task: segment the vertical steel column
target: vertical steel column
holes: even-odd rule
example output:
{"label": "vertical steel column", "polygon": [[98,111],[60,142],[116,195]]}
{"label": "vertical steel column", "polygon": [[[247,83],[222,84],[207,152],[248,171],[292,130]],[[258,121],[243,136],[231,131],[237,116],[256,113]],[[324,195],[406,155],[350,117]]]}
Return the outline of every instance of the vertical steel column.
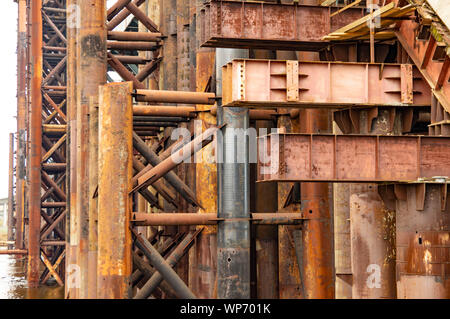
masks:
{"label": "vertical steel column", "polygon": [[27,62],[27,8],[26,0],[18,0],[18,31],[17,54],[17,73],[18,77],[17,84],[17,122],[16,173],[16,186],[15,233],[15,249],[21,249],[24,247],[23,242],[23,227],[25,182],[26,172],[25,166],[26,150],[26,114],[27,110],[26,97],[26,90],[27,72],[26,68]]}
{"label": "vertical steel column", "polygon": [[[352,293],[352,298],[356,299],[365,298],[396,298],[395,279],[395,212],[388,210],[378,192],[378,186],[374,184],[350,184],[350,223],[351,245]],[[382,109],[374,120],[367,123],[368,112],[364,111],[360,113],[360,133],[379,134],[386,134],[391,133],[390,127],[395,127],[390,119],[390,112]]]}
{"label": "vertical steel column", "polygon": [[[325,183],[301,183],[301,204],[306,216],[303,226],[302,234],[303,240],[303,269],[305,293],[306,298],[322,299],[323,298],[334,298],[335,294],[334,283],[334,250],[332,208],[330,208],[330,199],[329,184]],[[320,110],[306,109],[300,111],[300,128],[302,133],[323,133],[331,131],[328,110]]]}
{"label": "vertical steel column", "polygon": [[99,132],[99,146],[100,144],[98,163],[99,167],[98,208],[98,251],[97,298],[131,298],[131,287],[130,280],[132,268],[131,249],[131,235],[129,225],[132,203],[130,194],[131,188],[133,147],[132,142],[133,119],[131,94],[133,87],[132,82],[106,84],[100,89]]}
{"label": "vertical steel column", "polygon": [[[278,227],[274,225],[255,225],[256,270],[257,274],[256,277],[257,281],[256,292],[257,299],[279,299],[279,281],[278,276],[279,272],[278,245]],[[260,213],[264,213],[277,211],[278,207],[278,190],[277,183],[255,183],[255,212]],[[259,128],[266,128],[268,135],[273,125],[271,121],[256,121],[256,126],[257,134],[260,135]]]}
{"label": "vertical steel column", "polygon": [[399,299],[450,299],[450,267],[449,262],[450,236],[450,206],[448,196],[448,186],[441,184],[423,184],[421,185],[396,185],[396,211],[397,215],[396,230],[397,238],[396,242],[397,254],[397,295]]}
{"label": "vertical steel column", "polygon": [[[217,297],[223,299],[229,299],[250,298],[250,224],[248,220],[249,216],[249,153],[248,140],[246,135],[249,125],[249,118],[248,109],[236,107],[218,108],[218,113],[220,120],[219,124],[227,124],[222,131],[224,137],[217,141],[223,163],[218,166],[219,181],[218,203],[218,218],[233,219],[218,222],[218,242],[217,273],[218,279]],[[221,67],[234,58],[240,58],[248,56],[247,50],[225,49],[216,49],[217,83],[217,96],[222,95],[221,84],[222,80]]]}
{"label": "vertical steel column", "polygon": [[[9,161],[9,169],[8,192],[8,202],[7,225],[7,241],[13,241],[13,226],[14,192],[13,188],[14,186],[14,133],[10,133]],[[14,247],[10,244],[8,244],[8,249],[12,249]]]}
{"label": "vertical steel column", "polygon": [[[301,255],[301,247],[299,243],[298,237],[301,237],[301,227],[290,225],[278,225],[278,266],[279,296],[280,299],[297,299],[304,298],[304,286],[303,279],[301,275],[302,270]],[[291,191],[294,192],[294,183],[277,183],[277,191],[278,195],[277,208],[280,209],[285,208],[285,203]],[[288,115],[278,116],[278,128],[282,131],[289,133],[295,133],[299,131],[298,120],[292,120]],[[283,113],[287,113],[288,109],[278,108],[279,112]],[[277,56],[280,56],[278,52]]]}
{"label": "vertical steel column", "polygon": [[[190,251],[190,285],[193,291],[198,298],[212,298],[216,297],[214,294],[216,283],[217,253],[217,226],[204,226],[203,230],[196,239],[194,246]],[[215,148],[213,142],[200,150],[195,154],[196,172],[196,196],[199,202],[204,209],[199,209],[197,213],[206,213],[217,212],[217,166],[215,162]],[[213,74],[215,65],[215,49],[201,49],[197,52],[196,83],[196,90],[203,92],[211,75]],[[208,111],[210,106],[197,105],[197,110],[201,110],[198,115],[196,120],[201,121],[201,125],[195,125],[195,133],[197,136],[207,129],[209,125],[216,125],[217,121],[216,117]]]}
{"label": "vertical steel column", "polygon": [[81,269],[81,279],[80,298],[96,298],[97,240],[97,199],[95,195],[98,183],[98,118],[99,96],[99,86],[106,83],[107,62],[106,55],[106,0],[85,0],[79,1],[80,19],[80,26],[77,38],[79,50],[77,73],[77,112],[79,147],[77,172],[79,173],[77,207],[80,220],[80,232],[79,261]]}
{"label": "vertical steel column", "polygon": [[32,25],[31,38],[31,63],[32,67],[31,94],[31,119],[30,138],[31,142],[29,166],[30,170],[29,209],[28,259],[28,282],[30,287],[39,287],[40,246],[40,231],[41,209],[41,178],[42,124],[42,97],[41,93],[42,77],[42,65],[43,61],[42,54],[42,16],[41,12],[42,4],[41,0],[31,1],[31,21]]}
{"label": "vertical steel column", "polygon": [[[189,30],[190,26],[189,22],[190,10],[190,1],[182,0],[176,0],[176,6],[177,14],[176,18],[177,32],[177,91],[190,91],[190,75],[191,68],[189,56],[190,52],[189,39]],[[184,255],[177,265],[176,270],[181,279],[187,283],[189,282],[189,260],[187,255]],[[183,163],[177,167],[178,176],[188,185],[189,176],[188,176],[190,165]],[[178,212],[185,212],[189,209],[187,201],[182,198],[182,196],[178,195],[179,201]],[[179,226],[177,231],[188,231],[189,227],[183,226]],[[180,123],[178,127],[187,129],[189,124],[187,123]],[[179,106],[183,106],[183,104],[178,104]]]}
{"label": "vertical steel column", "polygon": [[77,256],[76,252],[79,244],[79,237],[77,231],[78,220],[76,207],[77,199],[77,172],[76,168],[77,162],[77,121],[76,117],[77,111],[76,81],[77,55],[77,33],[79,14],[77,3],[78,0],[67,0],[67,13],[66,17],[67,33],[67,62],[66,66],[67,84],[67,117],[68,121],[67,134],[67,151],[66,180],[68,192],[67,203],[68,214],[66,216],[66,268],[65,293],[65,298],[76,298],[78,292],[76,288],[79,281],[79,273],[77,269]]}

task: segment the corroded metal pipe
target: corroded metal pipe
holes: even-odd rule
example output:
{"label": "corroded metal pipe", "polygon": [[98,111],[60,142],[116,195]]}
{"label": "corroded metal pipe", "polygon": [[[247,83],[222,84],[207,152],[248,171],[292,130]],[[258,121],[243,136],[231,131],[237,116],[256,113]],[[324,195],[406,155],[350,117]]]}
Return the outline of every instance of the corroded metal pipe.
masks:
{"label": "corroded metal pipe", "polygon": [[25,165],[26,149],[26,137],[27,127],[26,123],[27,111],[26,90],[27,74],[27,23],[27,0],[18,0],[18,31],[17,54],[17,72],[18,76],[17,83],[17,141],[16,180],[16,189],[15,240],[15,248],[20,249],[24,248],[23,241],[23,230],[24,226],[23,221],[25,202],[25,184],[26,169]]}
{"label": "corroded metal pipe", "polygon": [[107,48],[111,50],[134,50],[151,51],[156,50],[157,46],[156,43],[152,42],[127,41],[107,41]]}
{"label": "corroded metal pipe", "polygon": [[187,106],[169,106],[147,105],[133,105],[133,114],[136,115],[160,116],[173,116],[192,117],[196,117],[196,107],[194,106],[191,107]]}
{"label": "corroded metal pipe", "polygon": [[[185,237],[176,248],[169,256],[165,261],[173,268],[188,251],[192,243],[197,236],[201,232],[199,231],[187,234]],[[139,291],[133,299],[144,299],[149,297],[156,288],[164,279],[160,272],[155,272],[152,276]],[[182,297],[182,294],[179,295]]]}
{"label": "corroded metal pipe", "polygon": [[190,157],[203,147],[210,143],[212,141],[212,137],[218,129],[216,126],[215,128],[211,128],[192,140],[192,141],[184,146],[179,150],[175,152],[169,157],[163,161],[158,164],[152,169],[138,178],[138,185],[135,190],[141,189],[151,184],[169,172],[174,168],[180,164],[185,160]]}
{"label": "corroded metal pipe", "polygon": [[100,87],[99,134],[99,145],[103,145],[99,150],[98,225],[98,235],[97,298],[129,298],[131,293],[130,278],[132,270],[131,251],[131,236],[129,228],[129,223],[131,211],[131,198],[129,194],[131,190],[132,164],[133,149],[132,142],[132,103],[131,98],[132,82],[112,83]]}
{"label": "corroded metal pipe", "polygon": [[[159,177],[164,176],[168,183],[176,189],[180,194],[184,198],[190,203],[198,206],[198,202],[195,195],[192,191],[174,172],[169,170],[162,175],[160,174]],[[139,151],[150,164],[155,167],[145,174],[150,174],[150,171],[154,170],[156,166],[160,165],[163,161],[159,158],[157,154],[150,149],[134,131],[133,134],[133,144],[137,151]],[[149,185],[147,182],[147,185],[141,184],[137,186],[139,188],[144,188]],[[156,170],[161,173],[161,167]],[[138,190],[135,186],[135,191]],[[158,180],[154,178],[153,181]],[[139,178],[138,181],[139,184]]]}
{"label": "corroded metal pipe", "polygon": [[39,242],[40,238],[41,202],[41,161],[42,157],[41,153],[42,137],[42,97],[41,93],[43,56],[42,55],[42,16],[41,11],[42,5],[42,1],[32,1],[31,6],[31,20],[32,24],[31,33],[31,63],[32,67],[31,92],[31,110],[30,133],[31,146],[30,150],[29,171],[30,186],[29,189],[29,204],[28,259],[28,269],[27,273],[28,283],[30,287],[39,287],[39,281],[40,251],[40,246]]}
{"label": "corroded metal pipe", "polygon": [[167,103],[175,103],[198,104],[207,104],[211,105],[215,103],[215,94],[213,93],[194,92],[176,91],[154,90],[141,90],[139,89],[135,91],[135,96],[136,100],[140,102]]}
{"label": "corroded metal pipe", "polygon": [[0,250],[0,255],[24,255],[28,254],[28,251],[26,250]]}
{"label": "corroded metal pipe", "polygon": [[143,32],[126,32],[112,31],[108,31],[107,35],[109,40],[126,41],[138,41],[155,42],[160,40],[162,36],[161,33]]}
{"label": "corroded metal pipe", "polygon": [[[219,221],[223,221],[227,219],[217,217],[216,213],[151,213],[152,214],[135,212],[131,221],[138,226],[158,226],[181,225],[216,225]],[[303,214],[287,213],[252,213],[250,216],[249,221],[255,224],[264,225],[281,225],[298,224],[302,222],[303,218]]]}
{"label": "corroded metal pipe", "polygon": [[145,238],[136,232],[137,231],[132,230],[136,238],[135,242],[136,246],[140,249],[149,260],[150,262],[158,271],[177,293],[181,298],[188,299],[196,299],[196,297],[182,280],[172,268],[171,266]]}

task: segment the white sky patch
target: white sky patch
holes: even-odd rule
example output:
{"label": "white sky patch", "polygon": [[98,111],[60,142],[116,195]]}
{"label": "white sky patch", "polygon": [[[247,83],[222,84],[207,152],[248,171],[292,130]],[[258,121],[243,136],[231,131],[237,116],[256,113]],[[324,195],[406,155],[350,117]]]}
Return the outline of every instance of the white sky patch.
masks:
{"label": "white sky patch", "polygon": [[0,51],[0,58],[2,69],[2,73],[0,83],[0,175],[0,198],[4,198],[8,196],[8,181],[9,159],[9,133],[16,132],[17,124],[16,120],[17,104],[16,96],[17,88],[17,58],[16,54],[17,44],[17,22],[18,8],[17,3],[10,1],[2,1],[2,10],[0,10],[0,28],[7,31],[2,33],[2,47]]}

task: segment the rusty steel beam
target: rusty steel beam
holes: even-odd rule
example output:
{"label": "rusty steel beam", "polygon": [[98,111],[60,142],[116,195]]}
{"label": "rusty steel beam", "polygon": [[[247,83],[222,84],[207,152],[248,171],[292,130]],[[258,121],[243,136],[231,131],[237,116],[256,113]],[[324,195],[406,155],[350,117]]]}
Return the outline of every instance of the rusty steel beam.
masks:
{"label": "rusty steel beam", "polygon": [[385,196],[396,210],[396,229],[392,230],[396,233],[396,247],[397,251],[396,258],[397,296],[400,299],[445,299],[449,298],[450,284],[449,274],[450,270],[448,252],[450,245],[450,205],[448,200],[449,184],[418,184],[416,185],[394,185],[386,186]]}
{"label": "rusty steel beam", "polygon": [[134,41],[155,42],[160,41],[162,37],[162,33],[145,32],[126,32],[112,31],[108,31],[107,36],[108,36],[108,40],[127,41]]}
{"label": "rusty steel beam", "polygon": [[131,0],[117,0],[107,11],[107,18],[108,22],[110,20],[120,12]]}
{"label": "rusty steel beam", "polygon": [[[201,232],[201,229],[194,232],[189,233],[184,238],[167,258],[166,261],[170,267],[174,268],[180,260],[188,251],[192,244]],[[161,283],[164,279],[160,272],[156,271],[139,291],[135,296],[134,299],[145,299],[149,297],[152,293]],[[183,293],[178,294],[182,299]],[[175,289],[175,293],[177,294],[178,290]]]}
{"label": "rusty steel beam", "polygon": [[320,107],[339,108],[351,106],[411,106],[430,106],[431,91],[416,68],[412,68],[408,65],[394,64],[377,64],[341,62],[307,62],[263,60],[234,60],[223,67],[223,105],[230,106],[263,107],[287,107],[310,108]]}
{"label": "rusty steel beam", "polygon": [[176,91],[154,90],[140,90],[136,90],[134,95],[137,101],[142,102],[165,103],[175,103],[198,104],[206,104],[211,105],[215,103],[215,94],[213,93],[194,92]]}
{"label": "rusty steel beam", "polygon": [[146,64],[151,61],[151,59],[143,57],[137,56],[119,55],[114,55],[114,57],[118,59],[121,63],[126,64]]}
{"label": "rusty steel beam", "polygon": [[322,37],[364,16],[366,11],[362,8],[351,8],[334,17],[330,17],[331,13],[336,11],[340,8],[293,4],[289,4],[215,0],[207,3],[201,12],[199,17],[202,28],[200,39],[201,46],[216,47],[251,48],[256,49],[289,50],[316,51],[325,48],[330,42],[321,41]]}
{"label": "rusty steel beam", "polygon": [[[358,182],[385,182],[389,181],[402,182],[418,181],[431,178],[435,176],[450,176],[450,141],[448,137],[414,136],[341,135],[309,134],[272,134],[265,137],[259,137],[259,149],[270,150],[270,158],[258,159],[258,181],[265,181]],[[264,173],[261,169],[268,170]]]}
{"label": "rusty steel beam", "polygon": [[25,184],[26,169],[25,165],[26,149],[26,137],[27,127],[26,123],[27,113],[26,88],[27,78],[27,52],[28,48],[27,15],[27,0],[18,0],[18,29],[17,52],[17,73],[18,77],[17,82],[17,145],[16,149],[17,154],[16,167],[16,203],[15,226],[15,249],[21,249],[24,247],[23,242],[23,227],[24,229],[23,219],[25,207]]}
{"label": "rusty steel beam", "polygon": [[97,298],[126,298],[131,297],[130,279],[132,270],[131,247],[131,235],[129,227],[129,223],[131,212],[131,198],[130,194],[131,188],[133,147],[132,142],[132,101],[131,96],[132,82],[112,83],[100,87],[99,130],[99,145],[103,146],[99,148],[98,163],[98,179],[99,183],[98,192],[98,253],[97,276]]}
{"label": "rusty steel beam", "polygon": [[41,216],[40,212],[41,208],[41,161],[42,157],[41,153],[42,137],[42,97],[41,93],[43,57],[42,56],[42,24],[43,24],[41,11],[42,5],[42,1],[33,1],[31,4],[31,21],[32,25],[31,32],[31,63],[32,67],[31,90],[31,108],[30,131],[30,139],[31,143],[29,165],[29,195],[28,204],[29,216],[28,239],[28,265],[27,276],[29,287],[39,287],[40,245],[40,224]]}
{"label": "rusty steel beam", "polygon": [[[139,151],[144,157],[144,158],[154,167],[144,174],[149,174],[153,169],[152,175],[146,175],[152,177],[154,183],[156,181],[160,178],[154,178],[153,175],[155,172],[155,167],[159,165],[163,162],[156,153],[152,151],[138,135],[133,131],[133,144],[137,151]],[[174,172],[169,170],[164,173],[164,177],[169,184],[177,191],[190,203],[195,206],[199,206],[198,200],[193,192]],[[134,187],[134,191],[145,188],[149,184],[139,184],[139,179],[138,180],[138,185]],[[159,177],[162,177],[161,165],[157,170]],[[167,164],[173,164],[170,158],[165,160]]]}
{"label": "rusty steel beam", "polygon": [[27,255],[28,253],[28,251],[26,250],[22,250],[17,249],[13,250],[0,250],[0,255]]}
{"label": "rusty steel beam", "polygon": [[[170,213],[154,213],[150,214],[146,213],[135,212],[131,221],[138,226],[157,226],[180,225],[216,225],[219,221],[223,221],[227,219],[217,217],[217,213],[178,213],[174,214]],[[253,224],[264,225],[284,225],[299,224],[304,219],[302,214],[278,212],[279,213],[251,213],[249,219]]]}
{"label": "rusty steel beam", "polygon": [[[450,113],[450,85],[449,80],[450,74],[448,50],[444,60],[434,58],[435,53],[438,51],[438,41],[434,38],[440,35],[430,34],[424,39],[419,39],[416,30],[421,27],[418,22],[411,20],[405,20],[398,23],[398,30],[395,32],[398,40],[413,62],[422,74],[438,100],[445,110]],[[426,28],[428,26],[422,26]]]}
{"label": "rusty steel beam", "polygon": [[196,299],[196,297],[188,287],[172,268],[168,261],[165,260],[161,255],[148,241],[148,240],[134,230],[132,228],[132,231],[135,237],[135,244],[144,254],[148,258],[150,262],[154,267],[163,277],[171,286],[177,293],[181,298],[186,299]]}
{"label": "rusty steel beam", "polygon": [[188,107],[190,106],[171,106],[149,105],[133,105],[133,115],[138,116],[166,116],[170,117],[171,116],[192,117],[196,117],[196,107],[194,106]]}
{"label": "rusty steel beam", "polygon": [[[112,14],[109,14],[109,16],[108,21],[109,20],[106,25],[108,31],[111,31],[129,16],[132,13],[126,8],[125,8],[119,12],[113,17],[112,18]],[[139,7],[139,6],[143,4],[146,0],[133,0],[132,3]]]}
{"label": "rusty steel beam", "polygon": [[107,48],[110,50],[128,50],[126,51],[132,50],[149,51],[153,51],[157,49],[158,48],[158,44],[151,42],[129,41],[112,41],[108,40],[107,43]]}
{"label": "rusty steel beam", "polygon": [[80,285],[77,298],[95,297],[96,291],[96,264],[97,258],[96,253],[97,229],[97,199],[94,195],[98,183],[97,179],[98,123],[99,91],[98,87],[106,82],[107,63],[106,56],[106,29],[105,25],[106,1],[89,1],[79,1],[80,25],[77,31],[76,41],[79,48],[78,54],[76,75],[77,109],[77,188],[77,201],[76,206],[78,217],[77,224],[80,243],[77,252],[77,263],[80,267]]}
{"label": "rusty steel beam", "polygon": [[156,165],[150,170],[138,178],[138,185],[132,191],[137,191],[150,185],[159,179],[164,176],[174,168],[180,164],[185,160],[190,157],[202,148],[211,142],[214,135],[219,128],[218,127],[214,127],[209,129],[178,150],[174,152],[171,156],[162,161]]}

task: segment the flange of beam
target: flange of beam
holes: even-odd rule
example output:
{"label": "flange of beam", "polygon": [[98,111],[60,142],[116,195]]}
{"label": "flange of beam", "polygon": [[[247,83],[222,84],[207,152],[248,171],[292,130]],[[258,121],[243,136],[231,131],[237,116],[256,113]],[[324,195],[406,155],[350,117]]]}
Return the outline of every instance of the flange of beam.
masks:
{"label": "flange of beam", "polygon": [[331,18],[330,14],[340,8],[292,4],[234,1],[209,1],[201,11],[199,20],[203,30],[200,35],[200,42],[202,46],[215,47],[250,48],[259,48],[263,49],[315,51],[327,46],[328,42],[320,41],[322,37],[364,16],[364,9],[358,8],[351,8]]}
{"label": "flange of beam", "polygon": [[258,181],[269,181],[340,182],[410,182],[423,181],[438,176],[450,177],[450,137],[414,136],[339,135],[326,134],[272,134],[258,138],[259,153],[271,155],[258,160]]}
{"label": "flange of beam", "polygon": [[378,64],[331,62],[310,62],[236,59],[222,68],[223,100],[223,106],[270,107],[290,107],[307,108],[322,107],[339,108],[351,106],[429,106],[431,102],[431,91],[416,68],[406,64]]}

